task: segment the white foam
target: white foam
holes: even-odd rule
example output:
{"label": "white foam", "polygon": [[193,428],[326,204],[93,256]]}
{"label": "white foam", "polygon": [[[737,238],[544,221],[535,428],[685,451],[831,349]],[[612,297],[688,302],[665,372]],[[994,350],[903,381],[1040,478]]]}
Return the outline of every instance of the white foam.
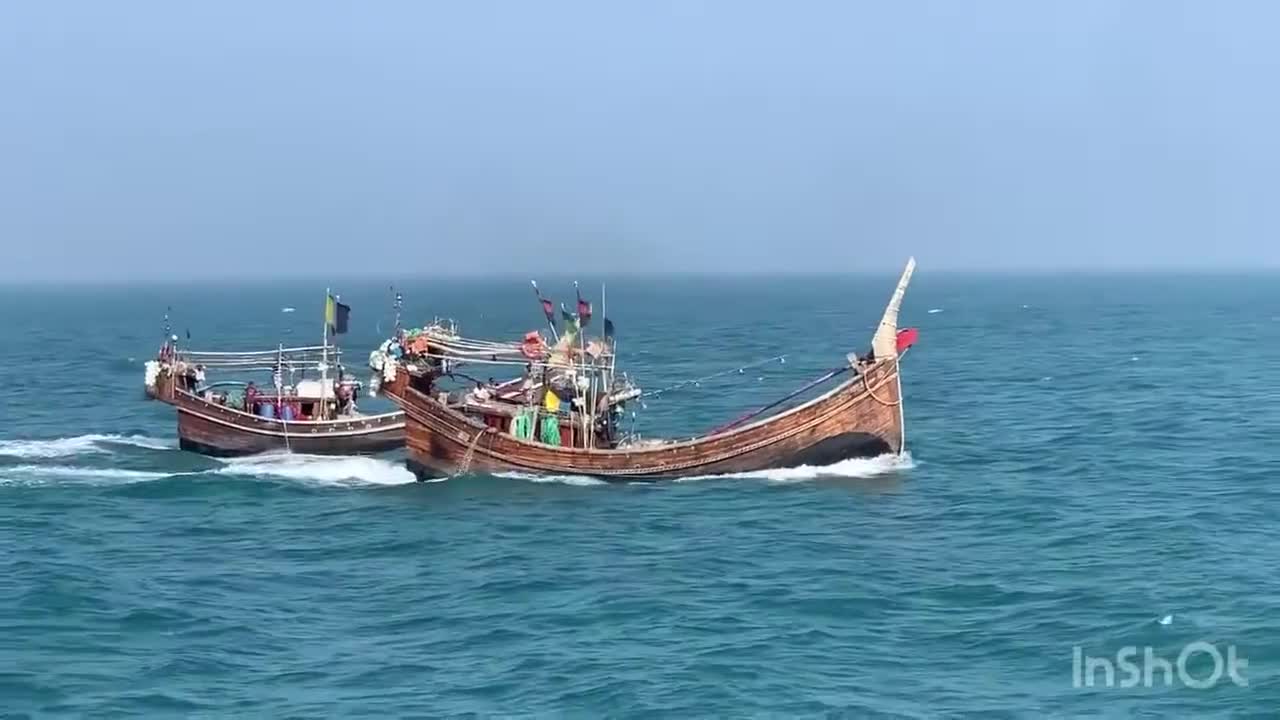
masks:
{"label": "white foam", "polygon": [[334,456],[276,453],[223,460],[223,467],[216,470],[216,474],[282,479],[327,486],[398,485],[415,482],[415,476],[401,465],[374,457]]}
{"label": "white foam", "polygon": [[0,484],[43,484],[50,479],[78,481],[90,484],[125,484],[163,479],[187,473],[171,473],[122,469],[48,465],[22,465],[0,469]]}
{"label": "white foam", "polygon": [[167,441],[136,435],[126,436],[111,434],[88,434],[67,438],[20,440],[0,440],[0,455],[23,458],[58,458],[86,454],[107,453],[111,452],[109,445],[122,445],[159,450],[172,448],[173,444]]}
{"label": "white foam", "polygon": [[944,312],[944,309],[940,308],[932,308],[927,311],[928,314],[936,314]]}
{"label": "white foam", "polygon": [[911,469],[917,466],[907,451],[901,455],[887,454],[869,458],[852,458],[824,466],[801,465],[795,467],[715,475],[695,476],[679,479],[683,481],[689,481],[713,479],[755,479],[778,483],[804,482],[820,479],[843,478],[870,478]]}
{"label": "white foam", "polygon": [[547,483],[577,486],[594,486],[607,485],[605,481],[593,477],[578,475],[541,475],[518,472],[504,472],[495,474],[496,477],[523,480],[536,483]]}
{"label": "white foam", "polygon": [[[752,479],[778,483],[790,483],[832,478],[870,478],[917,467],[909,452],[902,455],[887,454],[870,458],[854,458],[823,466],[812,466],[804,465],[788,468],[714,475],[703,475],[675,478],[675,482],[685,482],[718,479]],[[609,484],[599,478],[577,475],[541,475],[518,472],[496,473],[497,477],[524,480],[537,483],[551,483],[581,486],[596,486]],[[650,484],[636,481],[629,484]]]}

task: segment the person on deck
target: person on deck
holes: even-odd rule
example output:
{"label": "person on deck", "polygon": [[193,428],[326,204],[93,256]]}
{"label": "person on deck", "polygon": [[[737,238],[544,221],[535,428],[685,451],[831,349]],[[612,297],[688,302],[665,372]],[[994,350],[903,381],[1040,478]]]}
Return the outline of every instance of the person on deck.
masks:
{"label": "person on deck", "polygon": [[247,385],[244,392],[244,411],[250,413],[254,413],[258,392],[254,382],[250,381]]}
{"label": "person on deck", "polygon": [[483,383],[477,382],[474,389],[470,394],[473,401],[482,403],[488,401],[491,397],[491,392],[487,389]]}
{"label": "person on deck", "polygon": [[349,385],[343,384],[338,384],[336,393],[340,410],[340,414],[349,415],[351,412],[353,401],[351,389]]}

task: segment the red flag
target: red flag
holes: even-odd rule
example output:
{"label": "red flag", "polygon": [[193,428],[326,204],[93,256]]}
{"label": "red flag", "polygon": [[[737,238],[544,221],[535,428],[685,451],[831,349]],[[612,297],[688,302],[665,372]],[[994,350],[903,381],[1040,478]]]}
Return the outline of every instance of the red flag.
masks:
{"label": "red flag", "polygon": [[919,333],[917,328],[906,328],[898,331],[896,339],[896,349],[899,354],[916,343]]}
{"label": "red flag", "polygon": [[553,304],[550,300],[540,297],[541,302],[544,313],[548,321],[554,323],[554,311],[555,309]]}

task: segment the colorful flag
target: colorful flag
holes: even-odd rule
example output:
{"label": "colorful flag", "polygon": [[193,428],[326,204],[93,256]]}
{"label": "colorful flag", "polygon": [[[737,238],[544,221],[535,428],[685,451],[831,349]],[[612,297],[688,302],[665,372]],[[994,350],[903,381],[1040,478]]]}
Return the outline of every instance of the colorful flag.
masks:
{"label": "colorful flag", "polygon": [[579,317],[569,312],[562,306],[561,311],[562,318],[567,329],[571,328],[574,330],[580,328]]}
{"label": "colorful flag", "polygon": [[918,328],[906,328],[898,331],[896,339],[896,349],[898,353],[901,353],[915,344],[918,339],[919,333]]}
{"label": "colorful flag", "polygon": [[330,294],[327,298],[325,312],[325,321],[330,331],[333,335],[348,333],[350,307],[337,301],[337,299]]}
{"label": "colorful flag", "polygon": [[552,301],[540,297],[542,308],[548,322],[554,324],[554,311],[555,309]]}

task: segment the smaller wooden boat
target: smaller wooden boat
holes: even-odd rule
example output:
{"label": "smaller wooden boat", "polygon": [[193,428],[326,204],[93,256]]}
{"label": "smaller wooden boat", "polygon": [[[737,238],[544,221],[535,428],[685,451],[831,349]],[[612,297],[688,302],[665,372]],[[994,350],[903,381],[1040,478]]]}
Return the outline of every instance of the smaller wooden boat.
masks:
{"label": "smaller wooden boat", "polygon": [[[370,454],[403,447],[405,422],[403,412],[363,415],[355,405],[362,384],[342,374],[341,351],[328,343],[329,330],[345,331],[345,314],[335,326],[333,318],[338,308],[346,309],[331,298],[326,301],[326,331],[323,345],[247,352],[199,352],[179,348],[176,335],[168,337],[155,359],[145,363],[145,391],[147,396],[177,408],[180,448],[213,456],[235,456],[282,450],[310,454]],[[234,379],[208,382],[207,373],[235,375]],[[331,366],[338,370],[337,380],[328,375]],[[264,380],[262,387],[250,379],[256,375]]]}
{"label": "smaller wooden boat", "polygon": [[281,450],[312,454],[365,454],[382,452],[402,447],[404,439],[404,416],[400,411],[366,416],[355,410],[352,401],[359,392],[360,384],[346,379],[340,381],[302,380],[257,393],[252,382],[227,381],[204,384],[205,372],[231,368],[249,374],[256,370],[276,373],[275,367],[307,364],[316,368],[322,348],[293,348],[259,352],[205,353],[180,351],[167,342],[156,359],[146,363],[145,385],[147,396],[174,406],[178,414],[178,435],[181,449],[217,456],[234,456]]}

